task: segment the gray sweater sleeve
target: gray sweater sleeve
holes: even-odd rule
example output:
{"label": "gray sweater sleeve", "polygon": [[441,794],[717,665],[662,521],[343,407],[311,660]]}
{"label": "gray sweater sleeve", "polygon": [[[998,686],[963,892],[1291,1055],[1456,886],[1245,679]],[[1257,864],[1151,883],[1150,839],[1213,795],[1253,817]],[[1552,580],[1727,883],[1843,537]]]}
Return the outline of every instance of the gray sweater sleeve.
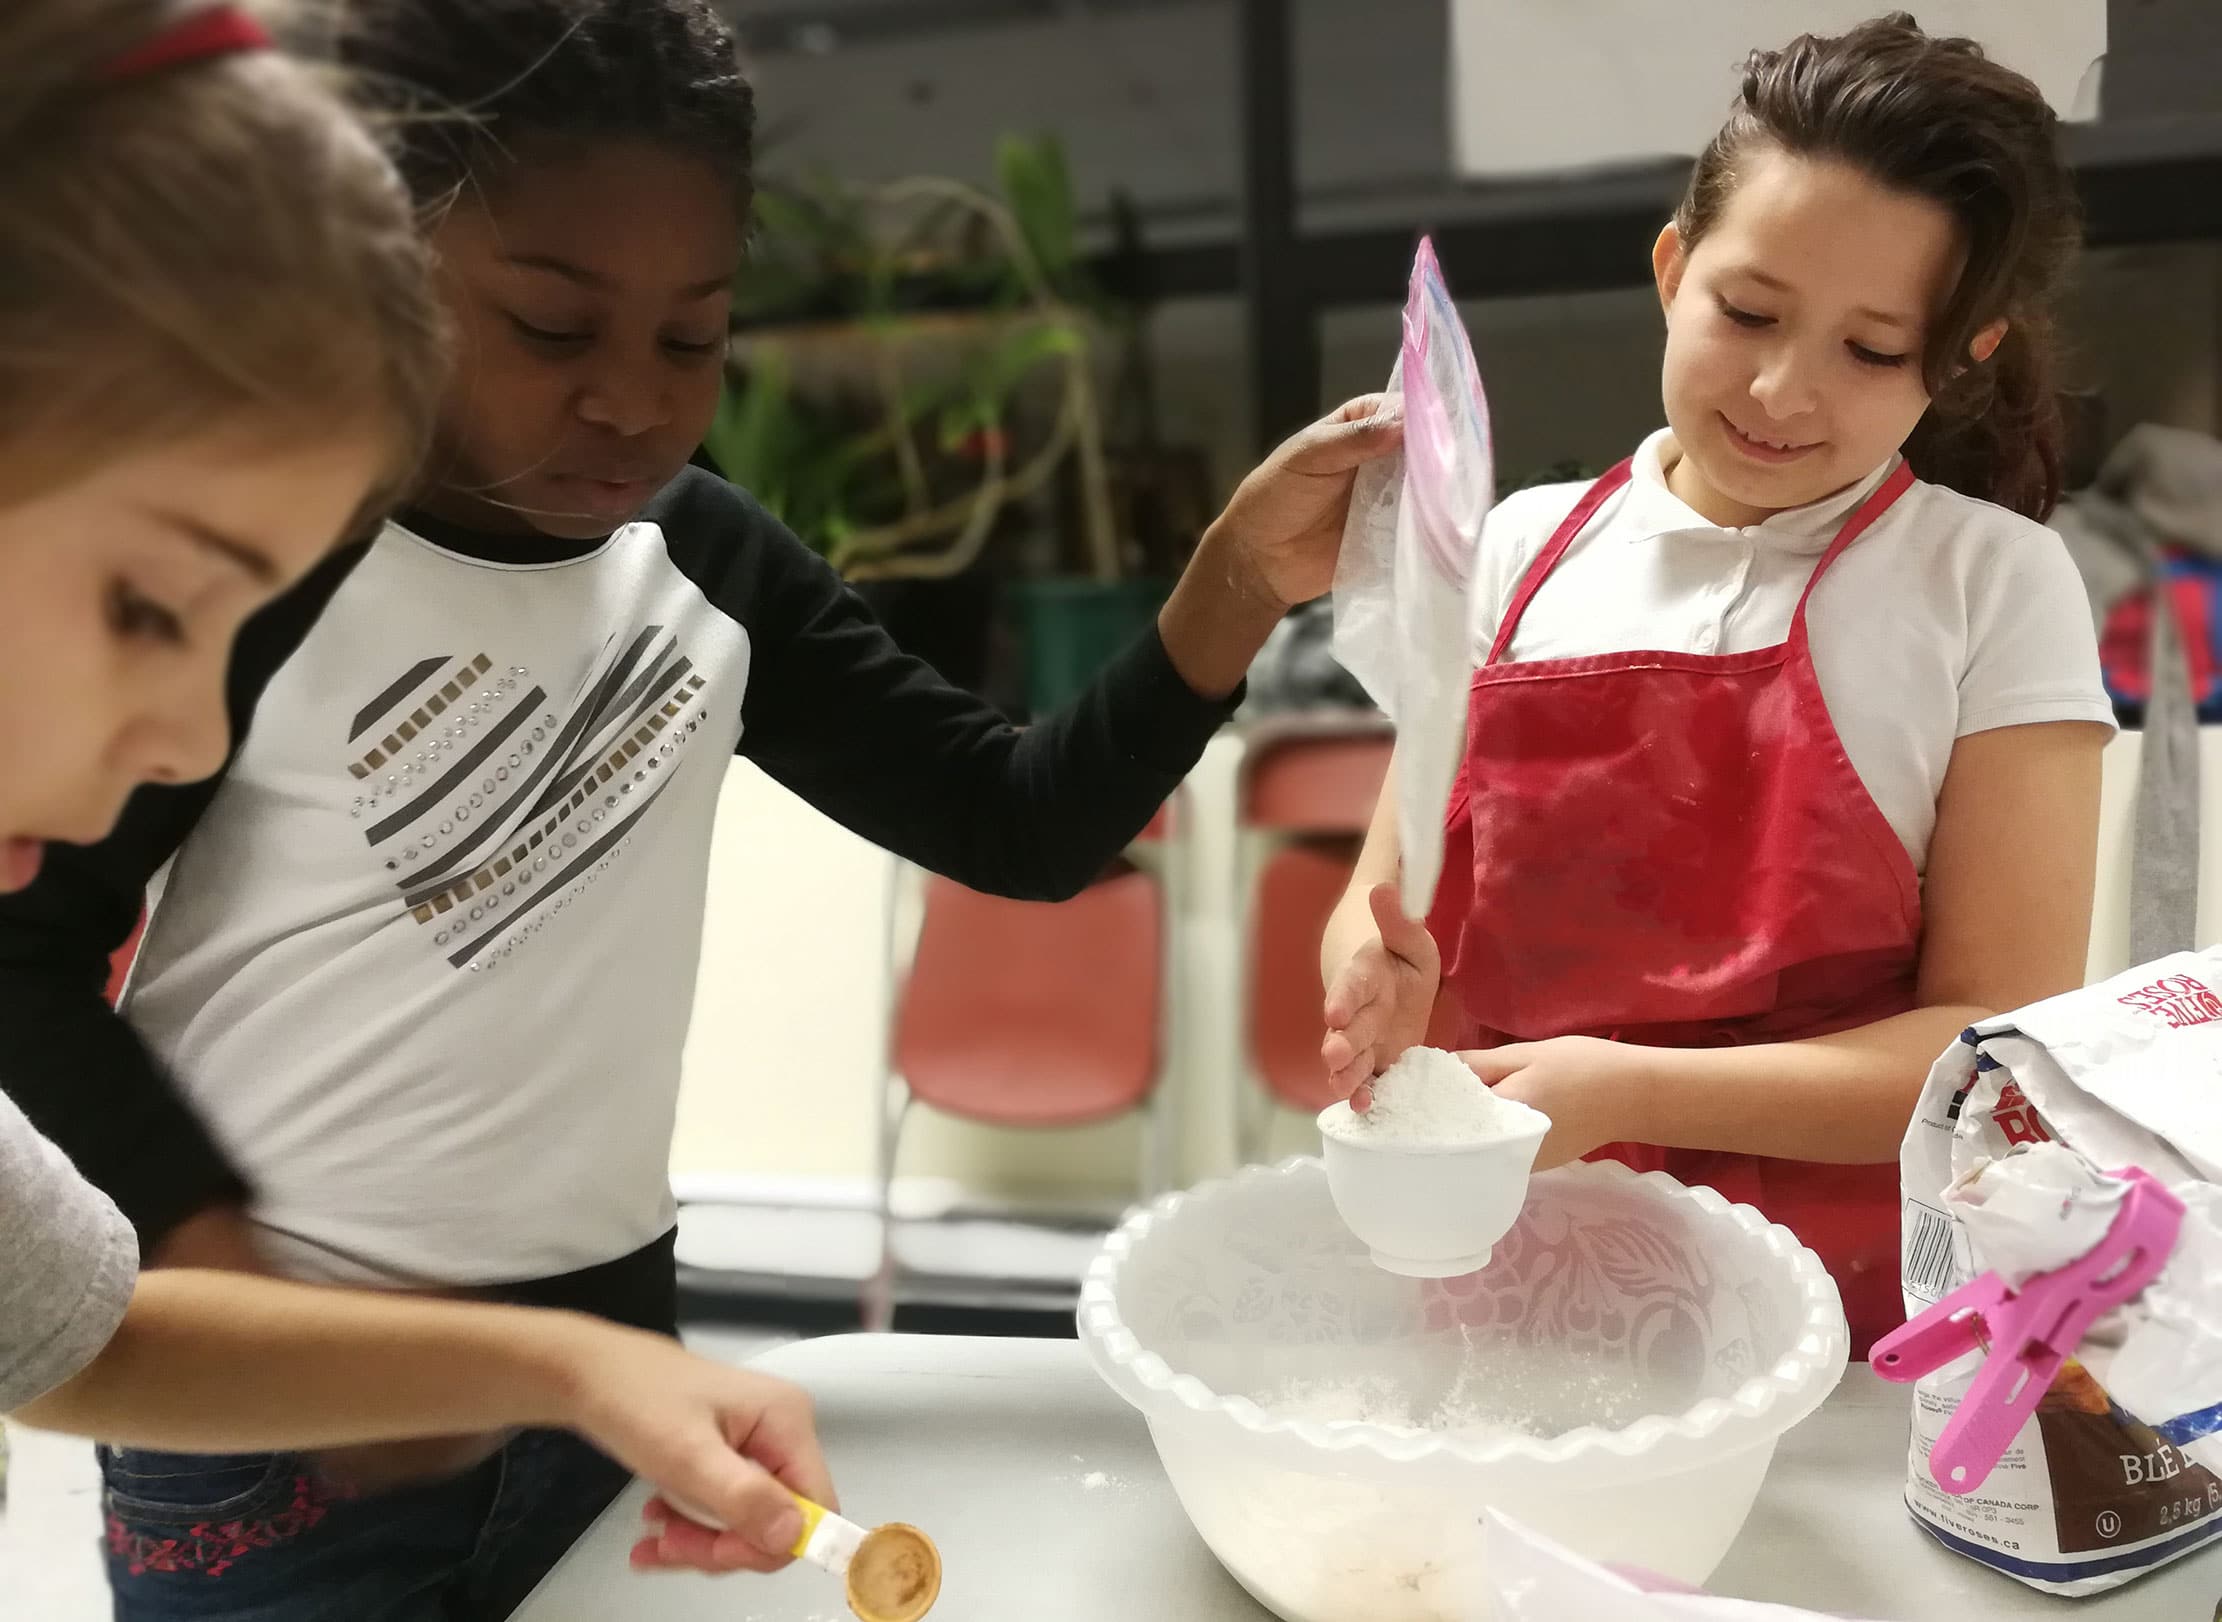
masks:
{"label": "gray sweater sleeve", "polygon": [[136,1281],[139,1253],[135,1232],[113,1203],[79,1175],[61,1150],[37,1133],[12,1102],[0,1095],[0,1414],[20,1408],[63,1384],[91,1363],[119,1326]]}

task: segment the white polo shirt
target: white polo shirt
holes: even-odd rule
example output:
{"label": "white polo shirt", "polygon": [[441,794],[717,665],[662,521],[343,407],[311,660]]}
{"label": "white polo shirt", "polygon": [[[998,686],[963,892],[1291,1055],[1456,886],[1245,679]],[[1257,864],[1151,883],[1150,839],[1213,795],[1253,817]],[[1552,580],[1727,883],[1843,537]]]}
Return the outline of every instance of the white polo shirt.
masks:
{"label": "white polo shirt", "polygon": [[[1830,568],[1808,609],[1810,643],[1819,685],[1850,760],[1920,871],[1924,871],[1938,797],[1956,739],[2000,727],[2055,721],[2115,722],[2101,680],[2094,620],[2079,575],[2057,535],[2026,517],[1919,480]],[[1717,528],[1669,492],[1664,474],[1680,456],[1670,431],[1661,429],[1637,450],[1631,479],[1606,502],[1530,602],[1506,656],[1520,662],[1641,649],[1727,655],[1779,644],[1811,571],[1843,522],[1896,465],[1894,461],[1849,490],[1742,529]],[[1476,562],[1473,640],[1476,665],[1485,659],[1517,584],[1587,486],[1565,483],[1516,492],[1491,512]]]}

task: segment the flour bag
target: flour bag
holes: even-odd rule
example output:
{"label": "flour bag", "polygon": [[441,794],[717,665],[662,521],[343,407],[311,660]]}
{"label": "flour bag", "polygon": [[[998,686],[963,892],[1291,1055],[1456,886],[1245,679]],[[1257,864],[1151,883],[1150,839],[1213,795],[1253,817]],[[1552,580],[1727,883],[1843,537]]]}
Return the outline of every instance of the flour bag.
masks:
{"label": "flour bag", "polygon": [[1403,317],[1401,350],[1387,389],[1402,396],[1405,424],[1403,453],[1368,465],[1358,473],[1333,586],[1333,654],[1397,726],[1395,779],[1402,860],[1401,905],[1408,918],[1425,919],[1441,871],[1445,812],[1463,748],[1472,663],[1467,605],[1475,550],[1495,493],[1488,406],[1467,334],[1451,300],[1430,241],[1423,238],[1415,255]]}
{"label": "flour bag", "polygon": [[1644,1573],[1611,1569],[1593,1563],[1492,1509],[1484,1514],[1487,1580],[1492,1606],[1483,1622],[1692,1622],[1828,1622],[1815,1613],[1777,1605],[1707,1596]]}
{"label": "flour bag", "polygon": [[1932,1477],[1926,1457],[1982,1363],[1974,1352],[1916,1383],[1906,1499],[1913,1516],[1944,1546],[2048,1592],[2082,1596],[2118,1586],[2222,1536],[2222,951],[2179,954],[1975,1027],[1934,1065],[1902,1149],[1902,1277],[1909,1317],[1982,1272],[1997,1272],[2011,1288],[2084,1256],[2109,1232],[2128,1186],[2110,1173],[2141,1167],[2185,1204],[2183,1228],[2166,1266],[2145,1290],[2093,1325],[1991,1476],[1965,1497],[1946,1493]]}

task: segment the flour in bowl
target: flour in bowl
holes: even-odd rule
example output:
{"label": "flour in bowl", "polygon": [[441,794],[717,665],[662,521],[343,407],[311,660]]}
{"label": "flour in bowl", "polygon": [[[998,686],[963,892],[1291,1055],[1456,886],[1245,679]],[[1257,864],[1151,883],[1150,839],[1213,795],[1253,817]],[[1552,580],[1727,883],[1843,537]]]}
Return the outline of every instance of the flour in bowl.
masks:
{"label": "flour in bowl", "polygon": [[1434,1048],[1415,1048],[1408,1051],[1374,1081],[1372,1109],[1360,1114],[1344,1102],[1327,1108],[1318,1121],[1323,1132],[1343,1142],[1406,1148],[1444,1148],[1484,1143],[1548,1128],[1541,1113],[1491,1090],[1454,1054]]}
{"label": "flour in bowl", "polygon": [[[1321,1457],[1320,1472],[1258,1468],[1200,1475],[1183,1487],[1183,1502],[1220,1559],[1276,1614],[1312,1622],[1465,1622],[1490,1613],[1484,1545],[1477,1530],[1479,1512],[1504,1491],[1507,1511],[1521,1513],[1521,1496],[1480,1478],[1448,1490],[1440,1479],[1416,1474],[1409,1485]],[[1517,1436],[1549,1438],[1591,1422],[1616,1427],[1647,1411],[1642,1381],[1622,1363],[1557,1346],[1543,1348],[1478,1337],[1461,1327],[1456,1359],[1281,1379],[1258,1394],[1259,1407],[1275,1418],[1318,1423],[1330,1429],[1361,1422],[1482,1442]]]}
{"label": "flour in bowl", "polygon": [[1469,1394],[1463,1370],[1455,1387],[1432,1405],[1422,1405],[1408,1385],[1390,1376],[1375,1374],[1285,1381],[1261,1400],[1261,1407],[1273,1417],[1330,1426],[1361,1423],[1406,1430],[1438,1432],[1480,1442],[1513,1435],[1540,1436],[1544,1431],[1526,1416]]}

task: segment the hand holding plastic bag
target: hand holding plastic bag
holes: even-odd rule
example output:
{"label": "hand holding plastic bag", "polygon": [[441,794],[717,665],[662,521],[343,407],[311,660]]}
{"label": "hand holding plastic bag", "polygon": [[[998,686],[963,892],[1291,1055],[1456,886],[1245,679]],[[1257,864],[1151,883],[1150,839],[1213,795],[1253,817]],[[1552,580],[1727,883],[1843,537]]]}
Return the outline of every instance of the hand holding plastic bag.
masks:
{"label": "hand holding plastic bag", "polygon": [[1468,605],[1474,554],[1495,493],[1488,409],[1477,365],[1429,240],[1422,240],[1415,256],[1403,319],[1402,349],[1387,388],[1404,400],[1404,454],[1362,468],[1352,498],[1333,589],[1333,652],[1397,726],[1396,775],[1402,867],[1400,902],[1407,917],[1424,920],[1431,907],[1441,868],[1445,812],[1463,748],[1472,666]]}

